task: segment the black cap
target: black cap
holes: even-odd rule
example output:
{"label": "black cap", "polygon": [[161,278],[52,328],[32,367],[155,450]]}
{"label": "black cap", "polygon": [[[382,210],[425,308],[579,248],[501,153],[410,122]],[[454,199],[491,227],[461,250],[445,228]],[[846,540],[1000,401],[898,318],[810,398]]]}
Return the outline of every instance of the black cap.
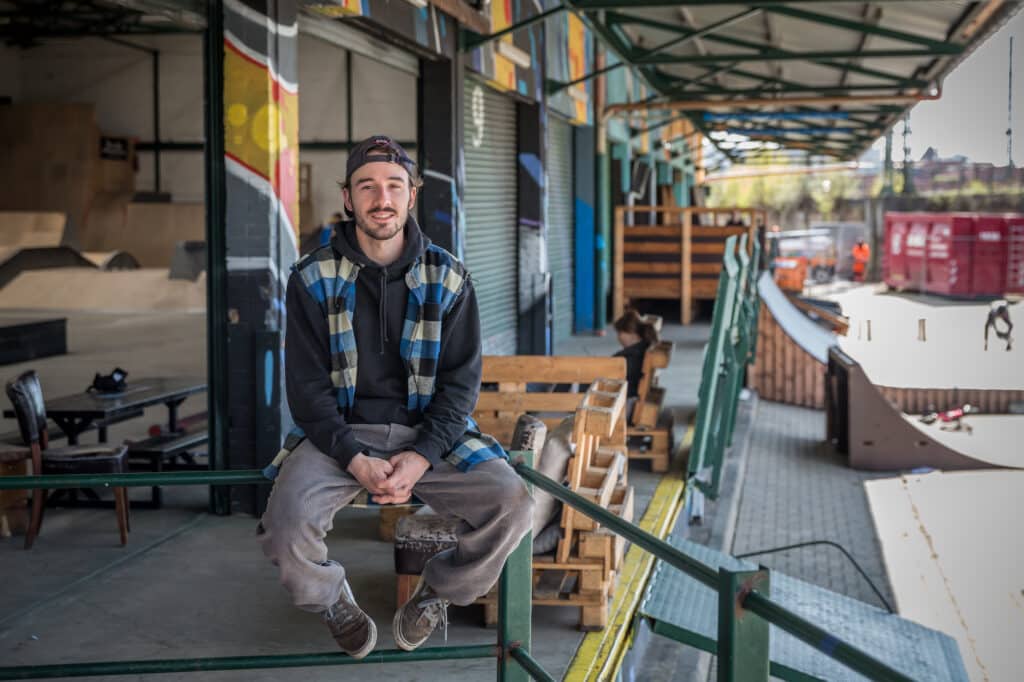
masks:
{"label": "black cap", "polygon": [[404,167],[412,178],[416,178],[416,165],[401,146],[390,137],[382,135],[376,135],[368,138],[357,144],[351,151],[347,160],[345,181],[348,182],[354,172],[363,165],[373,162],[386,162],[395,163]]}

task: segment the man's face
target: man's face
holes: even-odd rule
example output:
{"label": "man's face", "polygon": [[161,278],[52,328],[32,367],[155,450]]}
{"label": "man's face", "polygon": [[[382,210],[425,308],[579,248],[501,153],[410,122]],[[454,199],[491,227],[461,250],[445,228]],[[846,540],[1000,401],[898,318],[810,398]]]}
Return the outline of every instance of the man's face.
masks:
{"label": "man's face", "polygon": [[343,192],[346,207],[353,213],[357,227],[370,238],[381,241],[389,240],[401,232],[415,203],[416,189],[411,185],[408,173],[401,165],[388,162],[373,162],[364,165],[355,171],[350,178],[349,185]]}

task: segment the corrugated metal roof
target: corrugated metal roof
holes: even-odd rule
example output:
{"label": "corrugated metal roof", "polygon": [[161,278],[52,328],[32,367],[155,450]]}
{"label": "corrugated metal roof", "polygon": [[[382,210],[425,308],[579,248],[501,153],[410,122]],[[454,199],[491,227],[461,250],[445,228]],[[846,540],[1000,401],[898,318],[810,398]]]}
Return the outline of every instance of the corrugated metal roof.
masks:
{"label": "corrugated metal roof", "polygon": [[[666,0],[577,0],[572,5],[596,23],[604,41],[625,57],[660,94],[659,102],[687,101],[688,105],[672,114],[663,108],[661,116],[685,115],[714,140],[730,133],[840,159],[854,159],[905,114],[916,98],[938,95],[943,77],[1020,8],[1020,1],[988,0],[981,2],[939,1],[839,2],[796,0],[742,4],[736,0],[677,2]],[[734,160],[741,160],[759,151],[732,147],[720,150]],[[882,96],[906,99],[880,101]]]}

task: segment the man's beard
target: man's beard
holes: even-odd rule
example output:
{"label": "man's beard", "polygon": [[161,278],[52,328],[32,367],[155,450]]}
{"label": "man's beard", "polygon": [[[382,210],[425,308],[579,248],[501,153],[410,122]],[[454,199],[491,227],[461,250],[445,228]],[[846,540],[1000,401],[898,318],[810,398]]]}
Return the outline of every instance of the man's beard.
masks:
{"label": "man's beard", "polygon": [[358,229],[372,239],[379,241],[386,241],[391,239],[403,230],[407,218],[407,214],[403,215],[399,210],[395,209],[393,211],[395,217],[393,225],[381,226],[368,217],[373,210],[368,211],[364,214],[356,213],[355,218],[356,225]]}

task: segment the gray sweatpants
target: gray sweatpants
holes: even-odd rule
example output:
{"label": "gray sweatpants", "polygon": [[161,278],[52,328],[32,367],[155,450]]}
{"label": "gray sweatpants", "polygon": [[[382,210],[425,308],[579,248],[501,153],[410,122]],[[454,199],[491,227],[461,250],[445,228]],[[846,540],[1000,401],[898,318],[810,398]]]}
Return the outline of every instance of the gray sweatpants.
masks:
{"label": "gray sweatpants", "polygon": [[[413,489],[414,494],[439,514],[460,519],[457,547],[439,553],[428,562],[422,576],[438,595],[458,605],[466,605],[483,595],[496,583],[506,559],[531,527],[533,500],[521,479],[503,459],[482,462],[466,473],[444,462],[427,471]],[[337,602],[346,576],[342,565],[328,559],[324,537],[332,527],[335,513],[354,499],[364,488],[333,459],[321,452],[307,439],[285,460],[274,485],[261,524],[264,531],[259,537],[264,554],[280,569],[280,579],[299,609],[320,612]],[[393,424],[389,425],[352,425],[369,456],[388,457],[410,447],[416,441],[417,429]]]}

